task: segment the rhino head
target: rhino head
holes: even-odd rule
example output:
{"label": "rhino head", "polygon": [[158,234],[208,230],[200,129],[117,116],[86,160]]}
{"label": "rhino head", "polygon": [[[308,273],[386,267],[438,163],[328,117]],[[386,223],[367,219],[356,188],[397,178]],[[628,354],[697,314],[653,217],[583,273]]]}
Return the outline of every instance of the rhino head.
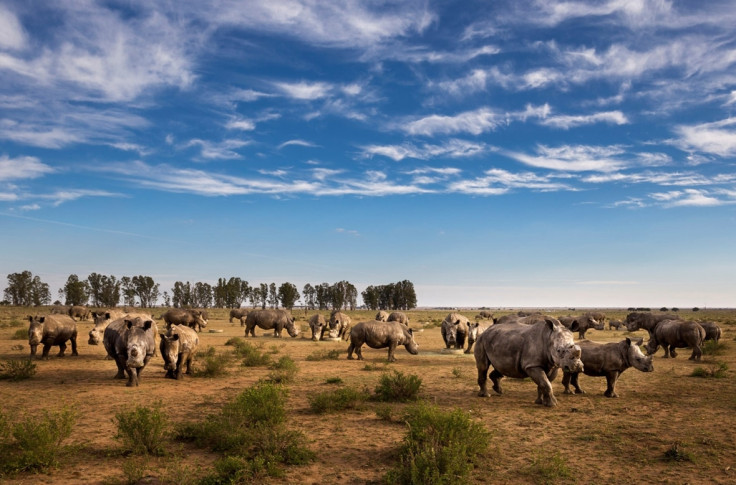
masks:
{"label": "rhino head", "polygon": [[480,323],[476,322],[477,323],[471,324],[469,325],[468,336],[468,340],[472,342],[476,341],[478,336],[479,329]]}
{"label": "rhino head", "polygon": [[29,335],[29,345],[31,348],[31,354],[35,355],[37,347],[41,342],[43,337],[43,324],[45,320],[45,317],[31,316],[29,315],[28,317],[30,325],[29,326],[28,337]]}
{"label": "rhino head", "polygon": [[208,322],[207,320],[201,311],[196,311],[192,313],[195,320],[195,323],[200,326],[199,327],[203,328],[207,326]]}
{"label": "rhino head", "polygon": [[152,327],[152,321],[147,319],[141,328],[135,325],[136,321],[132,320],[124,320],[128,330],[127,347],[127,366],[133,368],[142,368],[145,364],[145,360],[148,350],[148,332]]}
{"label": "rhino head", "polygon": [[410,354],[415,355],[419,353],[418,349],[418,345],[414,339],[413,333],[413,329],[406,329],[404,332],[405,343],[404,344],[405,348]]}
{"label": "rhino head", "polygon": [[582,372],[584,367],[581,359],[582,353],[580,346],[574,343],[572,331],[567,330],[559,321],[546,317],[545,321],[551,333],[551,338],[550,338],[552,349],[551,355],[555,365],[561,368],[566,372]]}
{"label": "rhino head", "polygon": [[657,340],[653,337],[649,339],[649,340],[645,346],[646,351],[648,356],[651,356],[656,353],[660,346]]}
{"label": "rhino head", "polygon": [[165,361],[164,369],[174,371],[177,364],[180,345],[180,338],[179,334],[175,334],[168,336],[162,332],[160,336],[163,343],[163,352],[165,355]]}
{"label": "rhino head", "polygon": [[295,318],[291,317],[289,317],[288,321],[284,328],[286,329],[288,334],[293,338],[298,336],[299,334],[299,330],[298,326],[295,325]]}
{"label": "rhino head", "polygon": [[653,370],[652,355],[645,356],[640,349],[643,339],[639,339],[638,341],[633,341],[629,338],[626,339],[628,354],[628,358],[631,365],[635,368],[643,372],[652,372]]}

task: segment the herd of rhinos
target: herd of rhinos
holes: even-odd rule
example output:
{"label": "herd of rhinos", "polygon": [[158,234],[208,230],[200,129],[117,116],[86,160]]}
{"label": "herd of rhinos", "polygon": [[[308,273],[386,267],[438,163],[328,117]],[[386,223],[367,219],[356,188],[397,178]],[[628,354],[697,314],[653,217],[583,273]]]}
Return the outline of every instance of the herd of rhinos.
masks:
{"label": "herd of rhinos", "polygon": [[[686,321],[669,314],[629,313],[625,322],[609,321],[609,328],[620,328],[623,324],[628,331],[647,330],[649,334],[645,357],[640,348],[644,339],[633,341],[629,338],[617,343],[600,344],[584,339],[587,329],[604,330],[605,315],[595,312],[576,317],[555,318],[547,315],[522,313],[495,318],[488,312],[482,311],[473,323],[459,313],[449,313],[440,326],[446,347],[474,354],[478,373],[479,396],[488,397],[487,382],[489,376],[495,392],[502,394],[501,383],[502,377],[523,378],[528,377],[537,384],[537,404],[556,406],[551,383],[562,368],[564,392],[584,393],[577,382],[579,373],[607,378],[606,397],[617,397],[615,386],[619,375],[631,366],[646,373],[653,371],[652,355],[662,346],[666,357],[676,357],[675,348],[692,348],[691,360],[699,361],[704,340],[721,338],[721,330],[717,323]],[[155,337],[158,331],[153,315],[115,310],[94,312],[80,305],[69,308],[54,307],[48,316],[29,316],[29,342],[32,357],[36,355],[38,345],[43,344],[43,358],[47,358],[51,346],[60,346],[59,356],[63,358],[67,340],[71,341],[72,355],[78,355],[76,345],[76,318],[85,319],[92,315],[95,327],[89,332],[89,345],[103,344],[109,357],[116,362],[118,370],[115,378],[128,379],[127,386],[137,386],[141,372],[156,353]],[[388,361],[395,361],[395,349],[402,344],[411,355],[419,352],[407,315],[401,312],[378,312],[374,321],[365,321],[352,325],[350,316],[335,310],[328,320],[316,313],[309,321],[313,340],[350,340],[347,359],[353,359],[353,351],[361,361],[363,344],[375,349],[388,348]],[[192,359],[199,343],[198,332],[207,325],[207,315],[203,310],[171,309],[160,315],[168,330],[160,335],[159,349],[163,359],[167,378],[180,379],[185,365],[187,374],[191,373]],[[274,331],[274,337],[280,337],[284,328],[291,337],[298,336],[299,330],[292,315],[287,310],[259,310],[233,309],[230,314],[230,322],[236,317],[245,328],[245,336],[255,336],[255,327]],[[573,332],[578,332],[580,341],[574,342]]]}

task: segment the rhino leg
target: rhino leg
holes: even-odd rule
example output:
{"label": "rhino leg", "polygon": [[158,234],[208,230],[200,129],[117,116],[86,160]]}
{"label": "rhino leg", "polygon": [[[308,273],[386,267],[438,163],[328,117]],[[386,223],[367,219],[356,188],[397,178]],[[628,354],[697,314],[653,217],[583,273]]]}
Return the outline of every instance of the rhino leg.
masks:
{"label": "rhino leg", "polygon": [[538,367],[527,369],[527,373],[532,380],[538,385],[538,396],[535,402],[537,404],[542,404],[548,407],[553,407],[557,405],[557,401],[553,394],[551,385],[544,370]]}
{"label": "rhino leg", "polygon": [[127,387],[137,387],[138,385],[138,374],[137,369],[126,367],[126,371],[128,375],[128,381],[126,384]]}
{"label": "rhino leg", "polygon": [[353,360],[353,355],[352,355],[355,348],[355,346],[353,342],[351,342],[347,350],[348,355],[347,358],[349,360]]}
{"label": "rhino leg", "polygon": [[573,393],[570,389],[570,383],[576,391],[573,392],[576,394],[585,394],[585,391],[580,388],[578,381],[579,373],[564,372],[563,374],[562,383],[564,387],[564,394],[571,394]]}
{"label": "rhino leg", "polygon": [[670,346],[670,355],[673,359],[674,358],[677,356],[677,353],[674,346]]}
{"label": "rhino leg", "polygon": [[176,370],[176,379],[178,380],[182,378],[184,367],[184,365],[188,363],[189,357],[189,352],[183,352],[179,354],[178,359]]}
{"label": "rhino leg", "polygon": [[57,355],[58,357],[62,357],[66,356],[64,354],[67,346],[66,346],[65,342],[61,342],[59,345],[59,352]]}
{"label": "rhino leg", "polygon": [[363,359],[362,350],[362,341],[360,344],[355,346],[355,352],[357,356],[358,360],[365,360]]}
{"label": "rhino leg", "polygon": [[688,360],[700,361],[701,360],[702,352],[699,346],[694,346],[693,349],[692,353]]}
{"label": "rhino leg", "polygon": [[390,362],[394,362],[396,361],[395,354],[395,350],[397,347],[397,343],[393,341],[392,341],[389,346],[388,351],[388,361]]}
{"label": "rhino leg", "polygon": [[190,351],[187,356],[186,363],[186,365],[187,369],[185,373],[189,375],[193,374],[192,365],[194,354]]}
{"label": "rhino leg", "polygon": [[501,380],[505,377],[501,373],[494,369],[490,374],[490,379],[492,380],[493,384],[492,388],[496,393],[501,394],[503,393],[501,386]]}
{"label": "rhino leg", "polygon": [[465,344],[465,340],[466,338],[464,334],[458,334],[456,344],[456,349],[463,349]]}
{"label": "rhino leg", "polygon": [[36,356],[38,345],[36,344],[32,344],[34,345],[30,345],[30,357],[32,358]]}
{"label": "rhino leg", "polygon": [[606,375],[607,385],[607,389],[604,394],[605,397],[614,398],[620,397],[615,391],[615,387],[619,374],[618,372],[611,372]]}
{"label": "rhino leg", "polygon": [[118,370],[118,371],[114,378],[117,379],[124,379],[125,377],[125,372],[126,366],[125,361],[126,361],[125,357],[116,354],[115,359],[116,363]]}
{"label": "rhino leg", "polygon": [[475,341],[474,340],[468,339],[468,347],[465,351],[465,352],[463,353],[468,354],[472,353],[472,349]]}
{"label": "rhino leg", "polygon": [[51,346],[51,344],[46,344],[45,342],[43,348],[42,353],[42,357],[40,357],[44,360],[48,360],[49,358],[49,353]]}

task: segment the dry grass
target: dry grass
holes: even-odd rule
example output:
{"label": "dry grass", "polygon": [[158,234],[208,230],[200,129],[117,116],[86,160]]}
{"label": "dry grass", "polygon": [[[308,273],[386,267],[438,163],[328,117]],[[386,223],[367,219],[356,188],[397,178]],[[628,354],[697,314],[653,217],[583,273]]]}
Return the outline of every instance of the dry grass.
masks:
{"label": "dry grass", "polygon": [[[395,363],[386,364],[387,351],[364,348],[365,362],[346,360],[347,342],[311,342],[309,332],[295,339],[264,337],[267,332],[257,329],[258,338],[245,338],[238,321],[230,325],[227,310],[210,310],[210,324],[200,336],[202,348],[213,347],[217,353],[232,355],[234,348],[224,344],[233,337],[291,358],[299,370],[296,378],[287,384],[286,422],[290,429],[303,432],[317,456],[312,464],[285,467],[283,478],[264,478],[265,483],[378,483],[397,463],[397,453],[407,429],[401,418],[410,404],[371,402],[332,414],[312,413],[308,396],[333,389],[324,382],[338,377],[345,387],[374,390],[386,372],[418,376],[422,382],[421,397],[444,411],[463,410],[488,430],[492,436],[487,454],[469,476],[470,483],[696,483],[706,477],[709,483],[733,483],[736,478],[736,439],[732,431],[736,409],[736,344],[736,311],[680,311],[681,317],[714,320],[723,326],[724,352],[712,360],[728,365],[723,379],[699,379],[690,377],[696,367],[706,365],[689,362],[685,351],[676,359],[663,359],[661,350],[654,358],[655,372],[643,373],[630,369],[621,376],[617,388],[620,399],[604,398],[605,379],[580,376],[586,395],[563,395],[559,377],[552,385],[560,405],[550,409],[533,404],[537,388],[528,380],[504,379],[504,395],[478,398],[473,355],[442,354],[443,343],[437,326],[415,334],[421,352],[415,357],[398,348]],[[119,456],[114,417],[123,405],[129,408],[163,401],[173,428],[219,411],[240,392],[280,370],[266,366],[243,367],[238,357],[227,363],[227,374],[215,379],[188,378],[179,381],[165,379],[161,356],[154,357],[142,374],[140,388],[128,388],[113,377],[116,370],[101,346],[89,346],[83,337],[78,339],[80,357],[55,358],[55,348],[49,361],[35,361],[37,374],[20,382],[0,381],[0,396],[4,409],[39,415],[69,406],[76,411],[77,420],[67,444],[78,449],[42,478],[45,483],[68,484],[124,481],[127,475]],[[151,456],[146,463],[146,472],[157,476],[170,468],[186,469],[189,480],[211,473],[219,454],[187,444],[177,444],[178,448],[165,457]],[[23,320],[29,309],[0,307],[0,362],[27,357],[28,347],[11,338],[17,329],[9,323]],[[440,322],[449,311],[408,311],[414,329],[422,329],[420,322]],[[627,336],[646,336],[646,332],[588,331],[588,339],[603,342],[619,341]],[[39,476],[22,474],[1,479],[12,485],[37,481]],[[334,350],[341,352],[337,360],[307,360],[308,355],[325,355]],[[372,319],[375,312],[348,312],[354,322]],[[79,335],[87,335],[91,322],[79,322]],[[612,318],[625,319],[626,311],[606,311]],[[301,325],[307,321],[302,311],[294,313]],[[460,311],[471,319],[478,311]],[[208,333],[209,329],[222,329],[223,333]]]}

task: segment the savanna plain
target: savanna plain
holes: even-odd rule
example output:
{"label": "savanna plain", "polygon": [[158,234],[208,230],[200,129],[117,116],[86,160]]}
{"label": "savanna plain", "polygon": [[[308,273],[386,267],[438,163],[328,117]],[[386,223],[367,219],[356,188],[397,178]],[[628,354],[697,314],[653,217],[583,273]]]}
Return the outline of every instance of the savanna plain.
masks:
{"label": "savanna plain", "polygon": [[[239,320],[228,321],[228,309],[209,309],[209,325],[199,334],[200,347],[194,361],[195,373],[180,380],[166,379],[161,355],[153,357],[141,375],[140,387],[125,387],[125,380],[115,380],[116,364],[106,358],[105,348],[86,343],[92,320],[78,322],[78,356],[57,357],[58,347],[52,347],[49,360],[34,360],[35,374],[25,380],[0,380],[0,409],[9,424],[37,420],[64,409],[73,417],[70,435],[59,444],[53,467],[4,473],[0,481],[9,484],[52,483],[66,484],[199,483],[221,463],[225,453],[181,438],[183,428],[210,420],[242,392],[274,377],[274,364],[287,355],[293,363],[291,377],[278,385],[285,389],[285,429],[300,433],[313,456],[305,464],[282,466],[278,473],[254,475],[257,483],[355,484],[384,482],[387,473],[399,466],[399,451],[407,434],[406,413],[417,406],[416,402],[380,402],[374,398],[382,376],[415,376],[421,380],[418,399],[444,411],[460,410],[487,431],[488,445],[474,462],[462,465],[470,470],[466,480],[470,483],[736,483],[736,310],[680,310],[679,318],[716,321],[724,331],[720,344],[707,346],[701,362],[688,361],[689,349],[679,349],[677,358],[664,359],[662,348],[654,355],[654,373],[644,373],[630,367],[617,383],[618,398],[604,398],[605,379],[581,375],[579,381],[586,394],[564,394],[560,374],[552,384],[559,405],[551,409],[535,404],[536,386],[528,379],[504,379],[504,394],[478,398],[477,374],[473,354],[445,353],[439,325],[449,310],[407,311],[420,353],[412,356],[399,346],[394,363],[387,363],[387,350],[362,347],[365,361],[347,360],[347,341],[312,341],[307,319],[316,312],[292,311],[302,332],[295,338],[274,338],[268,330],[256,329],[257,338],[246,338]],[[167,422],[156,454],[134,453],[119,439],[119,415],[139,408],[158,409]],[[0,307],[0,362],[22,362],[28,359],[27,314],[48,314],[47,308]],[[327,395],[337,389],[350,389],[365,397],[346,409],[318,413],[314,404],[317,394]],[[605,330],[588,330],[587,339],[604,343],[648,336],[645,331],[610,330],[607,324]],[[243,366],[237,338],[255,347],[265,358],[261,365]],[[349,311],[353,323],[374,318],[375,311]],[[626,319],[626,309],[602,309],[608,319]],[[541,310],[553,317],[583,312]],[[221,355],[219,372],[204,372]],[[459,311],[473,321],[478,310]],[[493,311],[496,317],[516,311]],[[165,310],[158,308],[150,310],[156,317]]]}

